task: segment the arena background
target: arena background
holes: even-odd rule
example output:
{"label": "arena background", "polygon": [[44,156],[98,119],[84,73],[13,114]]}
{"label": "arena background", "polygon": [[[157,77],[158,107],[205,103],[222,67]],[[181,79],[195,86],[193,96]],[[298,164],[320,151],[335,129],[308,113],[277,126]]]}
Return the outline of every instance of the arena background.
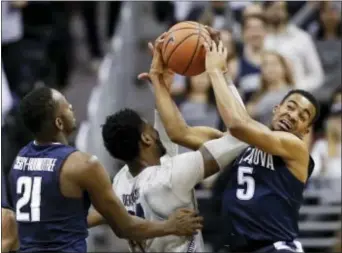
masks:
{"label": "arena background", "polygon": [[[174,23],[184,20],[196,20],[223,31],[225,40],[231,51],[230,64],[241,68],[237,75],[240,82],[239,90],[245,95],[241,81],[260,77],[263,66],[257,66],[250,72],[251,65],[241,64],[245,45],[254,43],[253,39],[260,39],[259,34],[244,34],[241,21],[246,16],[260,14],[267,18],[271,3],[266,4],[262,1],[212,2],[179,2],[175,1],[153,2],[84,2],[42,1],[36,2],[12,1],[1,3],[2,27],[2,173],[7,173],[17,152],[31,137],[21,123],[17,112],[18,104],[23,96],[36,86],[45,85],[61,90],[73,104],[79,124],[72,142],[81,150],[97,155],[112,177],[122,164],[112,159],[103,147],[99,128],[107,115],[125,107],[133,108],[152,123],[154,102],[147,84],[136,80],[137,74],[148,70],[151,58],[147,49],[147,42],[152,41]],[[304,31],[289,30],[279,37],[277,46],[267,48],[289,57],[289,63],[297,58],[291,58],[291,53],[299,58],[294,64],[302,65],[307,78],[300,80],[301,84],[293,83],[294,87],[299,87],[313,92],[322,105],[322,115],[307,141],[318,165],[305,193],[305,203],[300,212],[300,240],[308,252],[341,252],[341,106],[341,2],[322,2],[297,1],[287,3],[286,8],[289,14],[289,23],[286,27],[296,27]],[[175,99],[188,123],[192,125],[207,125],[223,129],[214,106],[210,102],[208,89],[196,90],[186,90],[188,82],[177,75],[173,89]],[[217,204],[219,200],[219,189],[225,179],[223,174],[198,186],[197,193],[201,213],[205,216],[204,238],[209,252],[215,249],[219,243],[220,233],[217,229]],[[116,238],[106,226],[90,230],[88,241],[89,251],[124,251],[127,243]],[[195,87],[205,84],[203,77],[191,81]],[[308,39],[294,42],[298,33]],[[265,40],[272,40],[273,36],[268,29]],[[258,106],[255,101],[248,106],[250,110]]]}

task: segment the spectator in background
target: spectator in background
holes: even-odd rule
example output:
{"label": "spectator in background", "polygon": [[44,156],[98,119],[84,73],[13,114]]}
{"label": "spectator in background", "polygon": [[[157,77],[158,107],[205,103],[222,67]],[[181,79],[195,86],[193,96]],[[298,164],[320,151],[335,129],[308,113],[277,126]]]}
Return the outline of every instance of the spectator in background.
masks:
{"label": "spectator in background", "polygon": [[[215,104],[215,97],[207,73],[202,73],[201,75],[195,76],[187,79],[185,93],[179,105],[179,109],[185,120],[189,126],[209,126],[214,128],[218,127],[219,119]],[[180,149],[181,151],[185,151],[185,149]]]}
{"label": "spectator in background", "polygon": [[20,41],[21,43],[24,34],[22,13],[21,8],[25,7],[28,1],[1,1],[1,15],[2,13],[1,22],[2,20],[1,29],[2,27],[1,36],[1,46],[2,52],[3,70],[7,77],[9,87],[11,91],[15,91],[18,87],[22,81],[20,76],[21,60]]}
{"label": "spectator in background", "polygon": [[228,70],[231,75],[236,76],[239,60],[236,47],[236,44],[233,38],[232,32],[229,30],[223,30],[220,32],[220,36],[222,41],[224,45],[227,49],[227,60]]}
{"label": "spectator in background", "polygon": [[325,74],[326,74],[324,84],[321,88],[315,91],[315,94],[318,99],[323,102],[327,102],[330,97],[332,93],[341,83],[341,69],[342,65],[341,56],[342,51],[341,46],[341,35],[342,31],[341,20],[341,2],[321,2],[320,5],[318,27],[317,32],[314,36],[316,37],[316,44],[317,48],[322,64]]}
{"label": "spectator in background", "polygon": [[242,55],[237,67],[236,73],[232,73],[232,77],[236,82],[244,100],[248,101],[250,97],[253,93],[259,89],[260,81],[260,67],[262,58],[262,54],[264,49],[264,39],[266,35],[266,25],[263,16],[259,15],[249,15],[244,18],[242,28],[243,42],[244,42]]}
{"label": "spectator in background", "polygon": [[324,188],[334,192],[331,196],[324,196],[323,201],[330,202],[341,201],[340,195],[341,191],[341,126],[342,104],[342,94],[340,88],[339,91],[335,93],[332,103],[330,113],[327,119],[325,129],[325,134],[324,138],[317,140],[314,145],[312,151],[312,156],[315,162],[315,167],[312,176],[317,177],[328,179],[330,182],[323,186]]}
{"label": "spectator in background", "polygon": [[[85,25],[86,31],[86,37],[89,49],[91,60],[91,67],[93,71],[97,71],[99,67],[104,53],[101,44],[100,36],[98,27],[99,21],[98,15],[97,15],[100,2],[94,1],[80,1],[81,11]],[[110,39],[114,35],[116,27],[120,14],[121,5],[122,1],[110,1],[105,4],[108,4],[107,15],[108,24],[106,32],[106,39]]]}
{"label": "spectator in background", "polygon": [[247,18],[248,16],[259,15],[264,15],[264,9],[262,5],[257,3],[253,3],[245,7],[243,11],[243,19]]}
{"label": "spectator in background", "polygon": [[260,90],[253,95],[250,101],[246,106],[247,110],[251,116],[260,122],[266,125],[270,125],[273,113],[274,108],[288,92],[294,85],[294,82],[292,72],[287,63],[284,57],[279,54],[275,52],[265,52],[262,57],[261,70],[261,83]]}
{"label": "spectator in background", "polygon": [[312,39],[308,33],[289,23],[288,17],[287,4],[285,1],[270,1],[265,3],[265,10],[268,26],[268,34],[265,40],[265,49],[270,50],[275,50],[284,56],[289,60],[294,71],[295,82],[296,88],[304,89],[310,91],[311,91],[319,87],[323,84],[324,74],[318,54]]}
{"label": "spectator in background", "polygon": [[200,22],[202,24],[210,26],[216,29],[220,30],[227,26],[228,20],[226,16],[226,2],[224,1],[212,1],[208,4],[210,5],[200,6],[195,6],[191,9],[187,18],[186,19],[188,20]]}

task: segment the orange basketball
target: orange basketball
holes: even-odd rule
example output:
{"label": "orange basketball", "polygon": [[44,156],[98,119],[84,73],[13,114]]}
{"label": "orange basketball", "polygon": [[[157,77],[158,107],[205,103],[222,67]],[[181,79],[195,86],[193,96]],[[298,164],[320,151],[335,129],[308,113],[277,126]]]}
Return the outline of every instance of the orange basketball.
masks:
{"label": "orange basketball", "polygon": [[193,76],[201,74],[205,71],[205,49],[203,45],[204,42],[211,43],[211,39],[209,34],[205,27],[199,23],[190,21],[185,21],[177,24],[170,28],[164,40],[162,48],[162,55],[164,63],[172,70],[177,73],[181,75],[188,76]]}

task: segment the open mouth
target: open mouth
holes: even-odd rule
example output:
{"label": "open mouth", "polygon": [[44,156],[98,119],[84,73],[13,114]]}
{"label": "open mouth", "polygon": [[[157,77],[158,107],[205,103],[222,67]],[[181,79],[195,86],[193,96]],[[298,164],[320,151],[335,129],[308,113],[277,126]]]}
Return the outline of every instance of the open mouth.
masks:
{"label": "open mouth", "polygon": [[279,121],[280,128],[284,131],[290,131],[292,128],[292,124],[288,121],[284,119],[283,119]]}

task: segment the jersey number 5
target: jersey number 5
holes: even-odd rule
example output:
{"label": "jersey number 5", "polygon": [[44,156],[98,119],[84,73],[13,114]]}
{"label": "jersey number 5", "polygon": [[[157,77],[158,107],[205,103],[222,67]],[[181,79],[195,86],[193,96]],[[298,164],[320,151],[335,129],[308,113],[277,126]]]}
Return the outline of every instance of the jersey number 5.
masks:
{"label": "jersey number 5", "polygon": [[[42,177],[34,177],[34,178],[23,176],[18,178],[16,191],[18,195],[23,195],[18,200],[16,204],[16,217],[17,221],[28,221],[35,222],[40,221],[40,215],[41,193],[41,183]],[[22,212],[21,209],[30,203],[30,207],[29,208],[30,212]]]}
{"label": "jersey number 5", "polygon": [[249,200],[253,198],[255,190],[255,182],[253,177],[252,176],[253,168],[251,167],[244,167],[242,166],[238,168],[238,170],[237,181],[239,186],[244,188],[239,188],[236,193],[236,197],[241,200]]}

